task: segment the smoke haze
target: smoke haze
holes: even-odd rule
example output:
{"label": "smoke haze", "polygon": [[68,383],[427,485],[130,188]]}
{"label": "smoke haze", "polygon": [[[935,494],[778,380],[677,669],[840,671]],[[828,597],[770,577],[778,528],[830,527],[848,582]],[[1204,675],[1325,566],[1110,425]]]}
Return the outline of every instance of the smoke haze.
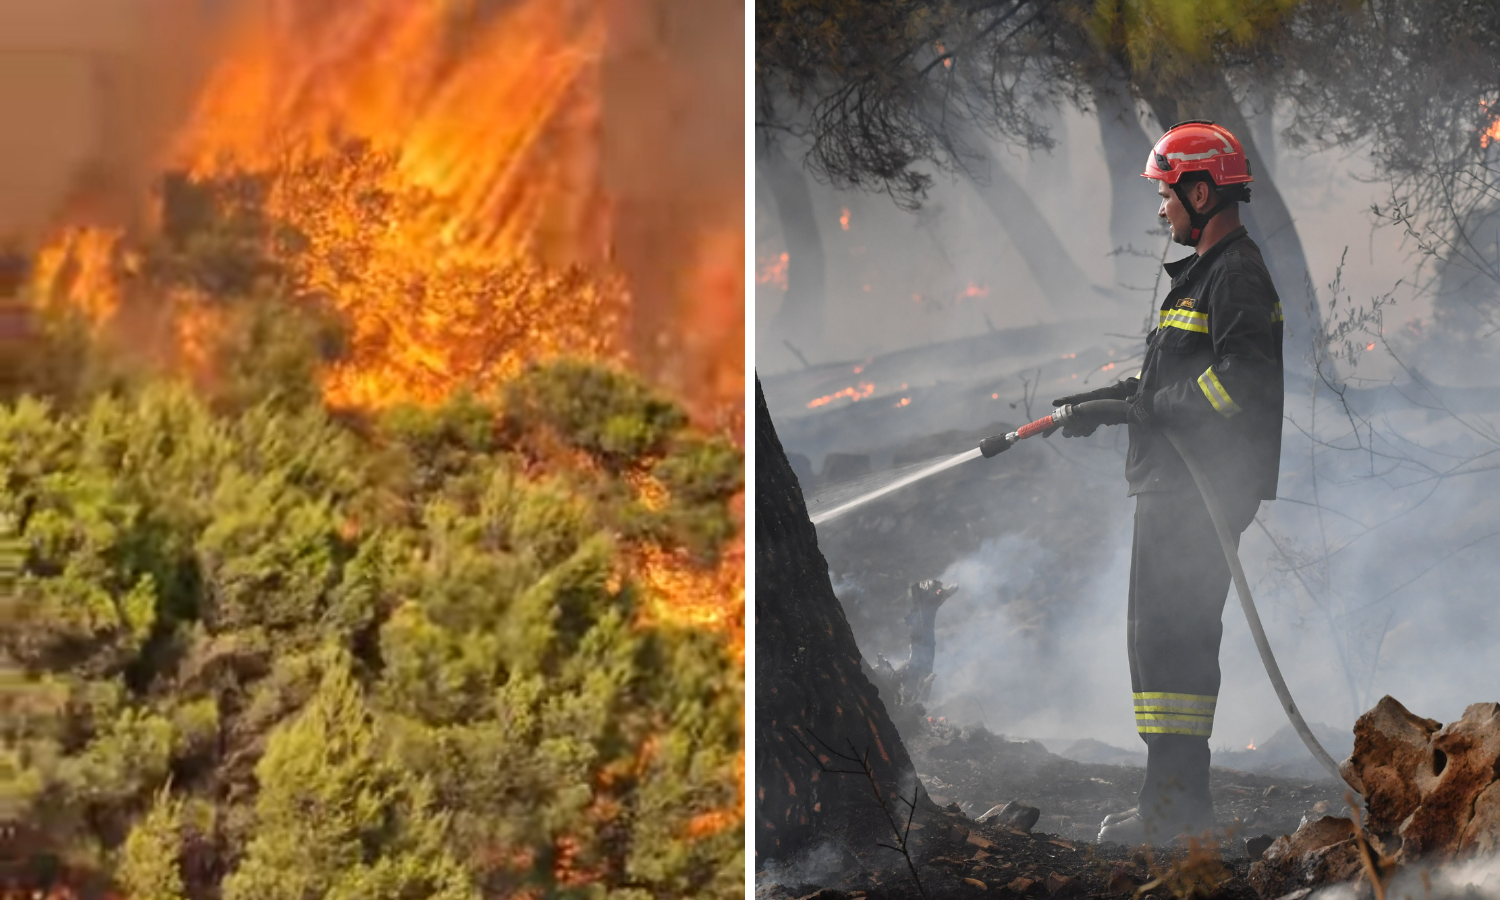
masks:
{"label": "smoke haze", "polygon": [[195,89],[209,59],[220,5],[182,0],[15,0],[0,5],[0,198],[0,243],[31,243],[60,222],[131,226],[144,211],[143,199],[167,140],[186,116]]}
{"label": "smoke haze", "polygon": [[[916,463],[941,431],[1020,423],[1049,409],[1052,398],[1133,374],[1147,315],[1159,305],[1167,284],[1156,280],[1166,239],[1156,228],[1154,191],[1142,180],[1127,253],[1110,233],[1111,180],[1097,119],[1067,107],[1054,119],[1057,150],[1028,156],[992,147],[1010,181],[1023,187],[1040,218],[983,199],[984,185],[940,174],[928,202],[915,214],[897,209],[886,196],[842,193],[807,177],[811,207],[826,260],[826,284],[803,288],[822,304],[822,328],[792,327],[786,265],[800,250],[787,244],[778,199],[765,187],[757,194],[757,363],[785,449],[803,457],[810,499],[840,491],[823,468],[839,453],[864,456],[875,471]],[[1370,454],[1347,452],[1347,419],[1326,386],[1314,397],[1310,365],[1290,355],[1280,501],[1264,503],[1240,550],[1272,647],[1303,715],[1347,733],[1357,714],[1388,693],[1418,714],[1450,722],[1470,703],[1500,696],[1500,615],[1492,601],[1500,523],[1479,498],[1500,487],[1493,473],[1445,478],[1438,456],[1484,453],[1495,379],[1492,349],[1472,340],[1463,356],[1434,320],[1433,271],[1395,228],[1375,228],[1368,210],[1390,196],[1362,152],[1293,154],[1275,136],[1286,121],[1260,117],[1251,122],[1272,177],[1295,218],[1315,291],[1326,317],[1336,273],[1344,305],[1390,293],[1384,333],[1401,360],[1456,392],[1461,423],[1415,390],[1389,391],[1385,382],[1414,383],[1383,347],[1335,364],[1377,425],[1411,442]],[[924,482],[903,502],[819,527],[840,596],[867,657],[905,658],[903,584],[936,576],[963,589],[938,612],[936,674],[929,711],[1010,735],[1060,741],[1089,737],[1137,751],[1123,633],[1134,503],[1125,496],[1123,437],[1103,429],[1090,439],[1030,441],[999,458],[969,464],[992,469],[992,481],[959,488]],[[1286,725],[1232,589],[1225,605],[1221,689],[1212,745],[1218,752],[1264,741]],[[1057,302],[1061,285],[1014,238],[1025,229],[1049,229],[1087,280],[1084,310]],[[956,365],[960,342],[1030,326],[1030,354],[1009,350]],[[937,529],[954,538],[937,540],[907,572],[882,548],[879,567],[860,558],[858,546],[887,540],[915,545]],[[953,522],[960,500],[1002,509],[987,518]],[[1308,285],[1277,282],[1283,304],[1307,303]],[[1396,468],[1380,455],[1422,457],[1422,465]],[[1476,284],[1470,301],[1492,299],[1496,285]]]}

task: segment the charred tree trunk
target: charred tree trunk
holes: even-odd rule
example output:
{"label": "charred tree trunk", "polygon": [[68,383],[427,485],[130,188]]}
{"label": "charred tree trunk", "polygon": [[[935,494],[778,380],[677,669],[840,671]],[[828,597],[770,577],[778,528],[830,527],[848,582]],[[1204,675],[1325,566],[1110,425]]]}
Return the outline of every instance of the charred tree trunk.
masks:
{"label": "charred tree trunk", "polygon": [[[854,847],[873,847],[875,840],[891,840],[867,778],[824,772],[823,766],[840,767],[829,751],[866,757],[874,780],[888,805],[917,792],[920,804],[931,804],[917,783],[909,756],[877,692],[863,671],[862,658],[838,598],[834,596],[823,556],[799,486],[778,439],[758,379],[756,383],[756,744],[755,854],[757,864],[788,859],[824,840],[841,838]],[[823,757],[822,766],[809,747]]]}
{"label": "charred tree trunk", "polygon": [[785,298],[773,322],[773,330],[779,337],[792,337],[805,348],[820,349],[825,322],[826,258],[806,177],[800,167],[774,144],[768,144],[758,152],[758,167],[774,199],[788,254],[787,280]]}

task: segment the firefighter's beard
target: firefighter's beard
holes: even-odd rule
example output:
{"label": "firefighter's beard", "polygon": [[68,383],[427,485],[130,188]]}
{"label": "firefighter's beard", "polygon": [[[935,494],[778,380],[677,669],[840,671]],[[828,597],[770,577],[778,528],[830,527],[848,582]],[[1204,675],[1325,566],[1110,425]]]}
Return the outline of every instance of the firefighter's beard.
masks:
{"label": "firefighter's beard", "polygon": [[1169,217],[1164,217],[1169,227],[1172,239],[1174,243],[1186,246],[1195,246],[1191,238],[1192,227],[1190,221],[1180,225],[1174,221]]}

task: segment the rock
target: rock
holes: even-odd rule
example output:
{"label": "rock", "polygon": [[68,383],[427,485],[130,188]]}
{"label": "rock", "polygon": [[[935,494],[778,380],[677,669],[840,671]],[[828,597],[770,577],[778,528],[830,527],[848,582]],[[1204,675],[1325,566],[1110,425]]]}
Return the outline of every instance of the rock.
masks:
{"label": "rock", "polygon": [[[1356,722],[1354,750],[1339,768],[1347,781],[1362,790],[1365,801],[1364,828],[1373,850],[1391,864],[1442,863],[1500,851],[1500,703],[1471,704],[1460,719],[1446,725],[1414,715],[1391,697],[1386,697]],[[1275,897],[1364,876],[1354,825],[1349,819],[1318,815],[1329,807],[1321,801],[1309,812],[1295,834],[1277,839],[1250,868],[1249,880],[1262,897]],[[1256,855],[1247,840],[1247,852]]]}
{"label": "rock", "polygon": [[979,821],[984,824],[999,825],[1029,834],[1042,814],[1038,808],[1023,804],[1018,801],[1012,801],[1003,806],[997,805],[993,807],[980,817]]}
{"label": "rock", "polygon": [[[1417,858],[1440,860],[1472,856],[1481,845],[1493,848],[1500,835],[1500,821],[1494,814],[1494,804],[1500,796],[1495,794],[1500,756],[1500,703],[1483,703],[1470,705],[1458,721],[1450,723],[1433,736],[1414,776],[1420,802],[1399,828],[1403,861]],[[1488,795],[1486,822],[1473,823],[1480,796]]]}
{"label": "rock", "polygon": [[1440,723],[1413,715],[1393,698],[1385,696],[1355,723],[1355,745],[1352,754],[1340,767],[1342,776],[1366,798],[1365,828],[1377,834],[1394,833],[1416,807],[1420,799],[1415,778],[1416,770],[1428,756],[1428,745],[1432,736],[1442,727]]}
{"label": "rock", "polygon": [[1275,838],[1270,835],[1261,835],[1256,837],[1252,837],[1245,840],[1246,855],[1253,861],[1257,861],[1261,859],[1266,851],[1274,842]]}
{"label": "rock", "polygon": [[1324,816],[1303,826],[1293,835],[1284,835],[1274,841],[1259,860],[1251,866],[1248,877],[1252,887],[1263,897],[1277,897],[1307,887],[1315,887],[1348,880],[1358,875],[1362,866],[1355,840],[1355,831],[1351,819]]}

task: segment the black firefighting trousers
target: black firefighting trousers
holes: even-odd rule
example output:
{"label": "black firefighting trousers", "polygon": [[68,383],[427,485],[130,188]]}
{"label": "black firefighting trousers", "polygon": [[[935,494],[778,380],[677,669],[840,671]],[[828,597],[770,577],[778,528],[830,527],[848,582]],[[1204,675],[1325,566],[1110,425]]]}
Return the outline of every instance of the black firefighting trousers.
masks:
{"label": "black firefighting trousers", "polygon": [[[1223,630],[1222,616],[1232,578],[1202,496],[1195,492],[1146,492],[1137,495],[1128,610],[1128,652],[1138,731],[1148,748],[1147,770],[1137,806],[1150,832],[1173,834],[1185,830],[1197,832],[1214,824],[1209,788],[1210,738],[1220,681],[1219,650]],[[1236,541],[1253,520],[1260,501],[1231,495],[1223,512]]]}

